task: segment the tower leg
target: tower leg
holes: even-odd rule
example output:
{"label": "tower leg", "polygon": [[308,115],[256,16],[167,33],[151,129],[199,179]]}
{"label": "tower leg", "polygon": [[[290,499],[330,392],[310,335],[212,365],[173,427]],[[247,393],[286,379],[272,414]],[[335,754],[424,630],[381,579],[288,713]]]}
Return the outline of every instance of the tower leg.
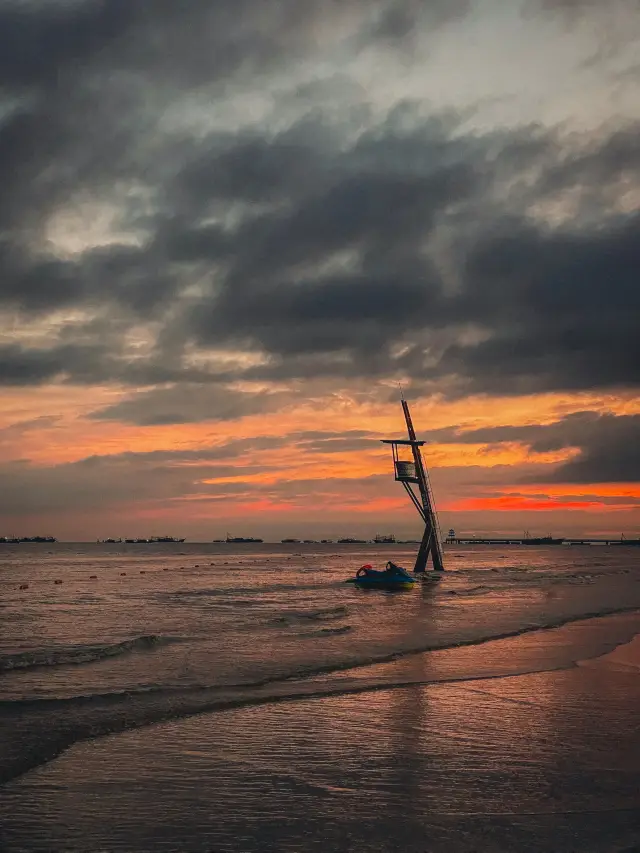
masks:
{"label": "tower leg", "polygon": [[440,550],[437,541],[434,541],[435,531],[430,525],[426,525],[414,567],[414,573],[425,573],[429,555],[431,554],[434,570],[439,572],[444,571],[444,567]]}
{"label": "tower leg", "polygon": [[426,526],[421,542],[414,568],[414,573],[423,573],[425,572],[431,546],[432,532],[430,526]]}
{"label": "tower leg", "polygon": [[[431,549],[433,564],[434,571],[440,572],[444,572],[444,566],[443,562],[442,553],[439,541],[436,538],[432,543],[432,551]],[[434,534],[435,537],[435,531]]]}

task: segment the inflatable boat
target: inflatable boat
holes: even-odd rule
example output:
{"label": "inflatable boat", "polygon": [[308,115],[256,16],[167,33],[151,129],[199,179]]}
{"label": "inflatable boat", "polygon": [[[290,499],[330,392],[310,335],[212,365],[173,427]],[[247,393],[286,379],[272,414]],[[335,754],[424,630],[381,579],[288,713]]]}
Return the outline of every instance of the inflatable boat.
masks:
{"label": "inflatable boat", "polygon": [[361,588],[382,589],[391,590],[412,589],[416,584],[416,580],[403,568],[389,561],[384,570],[376,570],[369,564],[363,565],[357,572],[355,577],[349,579],[345,582],[352,583]]}

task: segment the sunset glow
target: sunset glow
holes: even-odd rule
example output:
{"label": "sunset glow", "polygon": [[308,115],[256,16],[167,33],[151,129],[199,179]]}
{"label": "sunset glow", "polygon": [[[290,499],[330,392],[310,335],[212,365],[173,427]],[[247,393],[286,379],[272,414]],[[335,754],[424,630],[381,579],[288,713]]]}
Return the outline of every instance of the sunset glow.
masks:
{"label": "sunset glow", "polygon": [[[0,106],[0,382],[3,388],[0,412],[0,536],[48,533],[71,540],[166,530],[206,542],[231,525],[256,536],[373,535],[379,528],[414,537],[420,521],[393,476],[390,455],[379,439],[404,436],[400,392],[410,401],[444,527],[505,532],[542,525],[562,535],[608,529],[640,535],[640,409],[637,339],[640,202],[637,91],[633,83],[637,17],[622,0],[607,19],[607,48],[598,4],[553,2],[408,4],[302,4],[290,18],[268,0],[261,13],[249,3],[238,29],[219,4],[195,3],[147,17],[134,5],[110,18],[99,3],[54,3],[51,14],[28,4],[6,13],[8,31],[25,40],[22,63],[8,68]],[[35,54],[27,42],[31,32],[41,33]]]}

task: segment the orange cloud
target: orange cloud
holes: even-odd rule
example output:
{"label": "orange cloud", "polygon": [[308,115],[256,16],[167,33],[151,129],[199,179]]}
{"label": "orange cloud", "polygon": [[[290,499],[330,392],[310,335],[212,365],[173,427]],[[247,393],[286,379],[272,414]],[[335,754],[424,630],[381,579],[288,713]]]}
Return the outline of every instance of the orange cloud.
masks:
{"label": "orange cloud", "polygon": [[[5,458],[28,458],[38,464],[60,464],[95,455],[182,449],[196,450],[200,447],[228,440],[230,436],[249,439],[258,435],[279,436],[311,429],[333,432],[364,428],[383,437],[404,437],[405,429],[402,414],[396,404],[382,404],[355,394],[320,394],[311,400],[274,414],[248,416],[232,423],[215,421],[174,425],[134,426],[112,421],[95,421],[88,418],[91,412],[117,403],[128,395],[128,389],[100,386],[84,389],[63,385],[51,385],[27,392],[15,389],[4,389],[0,429],[20,421],[55,416],[56,425],[25,433],[4,451]],[[517,425],[550,423],[567,414],[584,409],[621,414],[640,413],[640,399],[631,395],[620,396],[584,394],[574,395],[545,394],[518,398],[473,397],[455,401],[433,398],[412,403],[414,422],[421,437],[428,437],[429,431],[454,425],[470,429],[508,424]],[[481,445],[441,445],[427,447],[427,457],[431,465],[492,464],[515,464],[526,458],[525,450],[514,445],[488,449]],[[539,457],[535,461],[561,461],[554,456]]]}
{"label": "orange cloud", "polygon": [[502,495],[504,496],[465,499],[445,504],[442,509],[454,512],[488,510],[506,512],[541,511],[576,510],[586,512],[592,511],[607,512],[618,512],[622,510],[637,509],[637,504],[630,503],[626,504],[620,503],[610,504],[595,498],[591,500],[564,500],[560,497],[556,498],[546,497],[537,499],[513,495]]}
{"label": "orange cloud", "polygon": [[542,491],[550,497],[561,497],[567,494],[569,489],[571,494],[576,496],[589,495],[597,495],[601,497],[615,497],[640,498],[640,484],[628,483],[599,483],[597,484],[573,484],[569,486],[565,484],[558,485],[554,484],[544,485],[518,485],[518,492],[525,494],[538,494]]}
{"label": "orange cloud", "polygon": [[[395,523],[411,523],[416,513],[399,486],[393,482],[390,452],[375,437],[404,437],[405,425],[397,403],[380,403],[365,393],[319,393],[276,413],[248,416],[232,422],[217,421],[148,427],[90,419],[91,412],[121,401],[129,391],[108,386],[80,390],[69,386],[48,386],[27,392],[10,389],[3,395],[3,411],[0,415],[0,451],[4,460],[26,459],[36,466],[61,465],[95,455],[117,456],[125,452],[193,451],[194,460],[166,462],[168,477],[179,466],[188,482],[192,467],[194,489],[164,495],[159,501],[121,502],[108,509],[135,527],[136,520],[195,528],[223,518],[296,518],[303,522],[353,515],[396,519]],[[559,464],[574,455],[575,449],[535,455],[518,443],[494,444],[432,444],[423,448],[428,466],[434,470],[437,504],[443,513],[484,511],[509,513],[509,523],[515,524],[518,512],[549,512],[565,510],[595,519],[597,512],[611,518],[616,513],[637,513],[640,484],[514,485],[525,466]],[[428,438],[431,430],[455,426],[470,429],[493,426],[550,423],[574,411],[587,410],[627,414],[640,413],[640,399],[628,396],[550,394],[510,399],[479,397],[453,401],[430,399],[411,403],[418,437]],[[370,446],[351,452],[328,452],[286,442],[287,435],[309,431],[339,433],[362,429],[373,434]],[[209,463],[198,459],[198,450],[221,446],[233,439],[248,439],[249,449],[243,454]],[[283,437],[286,446],[260,450],[251,449],[250,441],[259,436]],[[482,496],[473,497],[473,486],[465,476],[466,468],[474,468],[473,482],[484,481]],[[88,526],[101,536],[107,516],[102,511]],[[64,512],[47,517],[47,531],[52,521],[64,525]],[[78,524],[77,514],[66,519],[70,529]],[[220,466],[231,469],[216,477]]]}

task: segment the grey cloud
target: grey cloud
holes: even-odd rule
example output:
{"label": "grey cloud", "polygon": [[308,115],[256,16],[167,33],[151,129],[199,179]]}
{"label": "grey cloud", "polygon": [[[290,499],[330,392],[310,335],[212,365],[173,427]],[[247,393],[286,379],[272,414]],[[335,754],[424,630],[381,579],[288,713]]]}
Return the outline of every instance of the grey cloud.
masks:
{"label": "grey cloud", "polygon": [[[227,461],[236,460],[246,454],[257,451],[277,449],[285,445],[287,438],[274,436],[257,436],[249,439],[234,439],[214,445],[201,447],[196,450],[166,450],[144,451],[126,451],[121,453],[87,457],[84,461],[88,464],[130,464],[137,467],[161,465],[173,465],[190,464],[194,462],[205,463],[215,461]],[[233,469],[237,470],[234,464]]]}
{"label": "grey cloud", "polygon": [[640,267],[640,217],[629,216],[591,233],[576,233],[569,230],[550,232],[524,224],[510,223],[503,233],[489,234],[472,249],[466,263],[467,292],[457,301],[460,314],[482,325],[491,333],[489,339],[473,345],[454,345],[445,352],[438,368],[442,372],[469,376],[473,389],[496,393],[501,387],[521,393],[555,389],[571,390],[604,387],[635,387],[640,381],[640,349],[635,318],[640,314],[640,291],[636,272]]}
{"label": "grey cloud", "polygon": [[[300,282],[293,286],[274,288],[266,293],[257,293],[247,302],[231,295],[228,304],[215,303],[208,312],[202,309],[195,315],[193,325],[201,344],[226,338],[232,340],[245,336],[274,354],[286,356],[350,349],[366,350],[385,348],[397,329],[420,324],[420,312],[426,310],[437,294],[431,295],[429,279],[394,283],[391,277],[377,280],[361,275],[323,282]],[[296,364],[289,364],[289,369],[295,376]]]}
{"label": "grey cloud", "polygon": [[[295,498],[302,490],[318,488],[318,479],[293,486],[287,479],[272,485],[244,481],[249,476],[266,472],[282,473],[282,467],[261,462],[260,452],[285,447],[322,452],[333,452],[339,449],[354,449],[366,439],[367,432],[356,430],[345,434],[311,431],[281,436],[256,436],[249,439],[231,439],[218,445],[191,450],[134,452],[86,457],[74,462],[51,466],[36,466],[27,461],[16,461],[0,465],[3,488],[0,492],[0,513],[6,516],[34,513],[58,512],[71,509],[86,510],[125,506],[133,502],[178,501],[188,497],[206,500],[253,498],[266,495],[285,500]],[[382,478],[370,477],[358,482],[358,495],[373,490]],[[330,494],[352,485],[352,480],[331,481]],[[233,482],[215,482],[218,478]]]}
{"label": "grey cloud", "polygon": [[[622,128],[599,142],[568,140],[532,127],[516,133],[461,133],[459,115],[419,120],[415,105],[402,104],[374,127],[342,126],[320,112],[279,133],[211,134],[199,140],[157,133],[161,108],[196,81],[208,83],[232,71],[248,49],[242,75],[270,61],[282,63],[315,38],[331,39],[343,22],[349,31],[394,38],[425,21],[463,13],[465,4],[369,3],[357,0],[328,9],[323,3],[294,4],[280,0],[177,4],[162,0],[151,15],[143,3],[77,3],[30,21],[20,35],[31,47],[5,55],[8,79],[35,92],[0,123],[1,220],[6,226],[0,250],[0,301],[29,315],[62,307],[85,307],[119,319],[119,333],[88,346],[67,338],[48,349],[4,348],[2,381],[34,383],[57,378],[86,383],[90,381],[219,383],[234,378],[189,368],[184,356],[187,346],[242,346],[266,353],[267,364],[244,371],[244,378],[376,377],[404,373],[419,387],[441,384],[452,393],[476,391],[515,393],[554,389],[635,387],[639,360],[632,312],[637,309],[638,218],[604,215],[600,228],[589,230],[581,220],[553,229],[533,224],[526,214],[532,203],[578,187],[597,194],[624,174],[631,182],[638,162],[637,127]],[[137,183],[149,204],[126,200],[126,215],[145,233],[138,246],[108,245],[65,262],[47,255],[36,225],[76,195],[112,201],[117,187]],[[167,406],[152,393],[107,416],[176,421],[189,406]],[[132,362],[123,341],[128,326],[152,321],[161,327],[152,356]],[[431,249],[446,231],[452,276],[444,274]],[[480,343],[460,343],[460,336],[470,328],[481,331]],[[196,279],[202,296],[183,296]],[[505,187],[520,185],[505,202]],[[34,44],[51,46],[37,57]],[[166,81],[179,68],[173,86]]]}
{"label": "grey cloud", "polygon": [[631,179],[640,172],[640,137],[637,124],[632,123],[617,130],[604,140],[599,139],[586,146],[579,155],[567,156],[548,166],[537,188],[538,192],[545,194],[553,194],[575,187],[589,189],[600,189],[628,175]]}
{"label": "grey cloud", "polygon": [[[318,157],[298,139],[297,155],[308,180],[290,183],[286,171],[288,139],[263,140],[262,158],[255,138],[248,143],[258,165],[250,181],[250,199],[268,199],[282,172],[288,208],[255,212],[232,229],[199,221],[202,204],[216,191],[216,180],[206,183],[207,168],[216,173],[216,158],[199,161],[199,179],[179,177],[172,189],[191,198],[190,217],[160,220],[156,238],[142,246],[113,246],[91,250],[73,262],[40,263],[26,272],[22,254],[5,251],[4,299],[34,311],[52,304],[120,305],[132,321],[162,317],[190,281],[194,269],[207,280],[207,264],[218,268],[207,297],[166,324],[158,342],[174,340],[172,352],[155,352],[153,363],[125,366],[110,341],[110,357],[84,364],[84,376],[94,364],[97,379],[124,377],[146,383],[178,380],[221,381],[183,366],[182,350],[190,338],[207,347],[225,342],[265,350],[272,358],[265,367],[247,369],[246,378],[283,378],[328,375],[355,377],[407,372],[416,383],[457,375],[463,379],[451,389],[517,392],[561,388],[630,386],[637,382],[635,330],[632,319],[637,297],[637,218],[622,217],[593,232],[567,227],[549,231],[520,218],[499,219],[491,204],[485,204],[490,218],[474,221],[490,186],[481,160],[489,151],[502,172],[515,174],[529,162],[553,170],[553,146],[548,138],[451,138],[448,124],[436,119],[412,131],[384,130],[368,133],[344,154],[328,148]],[[458,291],[449,292],[439,271],[424,252],[434,228],[444,222],[459,230],[451,250],[464,261]],[[602,163],[596,171],[597,151],[589,150],[590,165],[571,172],[564,157],[561,186],[595,173],[598,184],[615,175],[619,142],[602,146]],[[225,159],[234,149],[227,138],[221,157],[228,167],[222,197],[241,197],[243,153],[233,169]],[[474,345],[455,343],[456,330],[470,324],[484,328],[484,341]],[[323,264],[338,260],[344,271],[323,271]],[[450,331],[439,347],[433,346],[443,328]],[[625,135],[624,149],[631,157],[634,146]],[[399,342],[406,346],[401,356],[391,353]],[[10,275],[19,266],[21,279]]]}
{"label": "grey cloud", "polygon": [[574,459],[550,468],[546,465],[544,474],[527,474],[526,482],[592,483],[605,482],[640,482],[640,415],[617,415],[587,411],[573,413],[556,422],[544,425],[500,426],[470,430],[452,429],[434,431],[429,434],[429,440],[435,442],[468,443],[475,444],[488,443],[517,442],[526,445],[534,452],[541,453],[574,448],[580,451]]}
{"label": "grey cloud", "polygon": [[287,437],[295,446],[304,451],[323,454],[328,453],[342,453],[362,450],[369,451],[379,448],[379,435],[365,430],[351,430],[343,433],[321,432],[310,432],[294,433]]}
{"label": "grey cloud", "polygon": [[48,312],[54,309],[77,303],[83,300],[85,290],[76,264],[54,259],[40,259],[31,257],[19,247],[9,241],[0,239],[0,302],[23,308],[31,312]]}
{"label": "grey cloud", "polygon": [[[229,261],[228,280],[195,310],[188,324],[202,344],[225,336],[269,351],[276,359],[249,375],[279,378],[290,376],[374,374],[406,369],[418,380],[458,374],[469,379],[460,389],[493,391],[504,375],[512,392],[560,387],[603,387],[636,383],[634,337],[625,305],[636,296],[632,285],[637,224],[631,216],[594,233],[568,228],[547,232],[522,219],[490,220],[473,229],[461,221],[465,241],[457,248],[466,259],[460,293],[446,299],[443,282],[422,251],[432,226],[453,203],[469,203],[468,217],[476,213],[480,190],[488,188],[480,158],[493,148],[492,161],[508,174],[534,163],[543,175],[536,188],[542,195],[579,184],[602,186],[635,161],[634,135],[624,131],[572,158],[546,137],[452,141],[441,124],[430,130],[365,138],[333,167],[320,157],[317,177],[329,184],[322,194],[289,191],[297,201],[290,212],[257,216],[238,231],[238,241],[245,249],[239,262]],[[484,326],[486,341],[474,346],[451,345],[441,353],[437,367],[424,367],[435,355],[421,350],[420,334],[448,325],[452,330],[464,322]],[[349,253],[349,271],[305,279],[304,264],[315,265],[339,252]],[[268,183],[253,182],[256,188],[272,186],[283,153],[278,142],[266,144],[261,163],[267,165]],[[606,328],[596,326],[602,303],[619,342],[611,348]],[[394,362],[388,350],[400,340],[409,349]],[[326,354],[343,351],[348,358],[326,361]],[[214,255],[220,241],[215,233],[212,244]],[[606,280],[608,299],[602,298]],[[381,357],[368,358],[374,349]]]}
{"label": "grey cloud", "polygon": [[152,8],[138,0],[51,0],[45,3],[5,2],[0,10],[0,72],[9,85],[48,84],[53,74],[70,66],[75,69],[90,61],[105,64],[119,58],[131,71],[150,67],[155,71],[179,72],[192,84],[249,63],[256,68],[276,59],[283,52],[311,46],[323,24],[334,37],[352,25],[356,33],[362,29],[370,36],[406,35],[410,28],[426,21],[433,27],[467,12],[469,5],[465,0],[350,0],[328,5],[320,0],[310,0],[302,6],[294,0],[193,0],[186,6],[178,6],[171,0],[156,0]]}
{"label": "grey cloud", "polygon": [[257,133],[235,136],[227,134],[213,136],[176,177],[174,191],[178,202],[183,201],[191,208],[198,199],[205,201],[213,198],[227,202],[234,201],[253,203],[288,201],[293,194],[299,194],[304,188],[317,183],[318,175],[324,172],[327,177],[328,157],[323,145],[329,140],[319,124],[303,122],[299,128],[290,129],[269,140]]}
{"label": "grey cloud", "polygon": [[120,402],[95,412],[90,416],[96,420],[114,420],[146,426],[176,424],[213,420],[232,420],[248,415],[273,411],[283,407],[292,399],[291,394],[258,392],[241,392],[222,386],[214,386],[181,384],[166,388],[159,388],[138,392]]}
{"label": "grey cloud", "polygon": [[[540,8],[547,11],[562,12],[571,15],[579,15],[587,13],[598,12],[603,10],[602,3],[597,0],[530,0],[530,6]],[[606,10],[608,15],[612,14],[614,10],[622,12],[627,12],[635,14],[637,11],[637,5],[634,0],[612,0]]]}
{"label": "grey cloud", "polygon": [[71,64],[80,65],[125,31],[133,16],[135,0],[99,0],[95,2],[77,2],[67,3],[51,0],[47,3],[14,2],[8,1],[0,9],[0,76],[5,86],[17,86],[50,85],[56,74]]}
{"label": "grey cloud", "polygon": [[[254,474],[262,469],[257,464],[246,468],[231,466],[182,466],[137,464],[117,458],[97,457],[57,466],[34,466],[24,462],[15,462],[0,466],[3,488],[0,492],[0,512],[6,517],[23,514],[55,512],[74,509],[79,510],[103,509],[143,502],[167,501],[195,495],[213,498],[217,496],[239,496],[248,492],[241,479],[248,473]],[[236,483],[201,483],[201,479],[217,477],[236,478]]]}
{"label": "grey cloud", "polygon": [[[16,94],[19,106],[0,127],[0,164],[11,167],[2,170],[4,221],[17,227],[10,214],[18,209],[24,216],[32,201],[48,209],[70,192],[100,183],[107,188],[109,177],[125,177],[144,147],[147,157],[136,165],[142,172],[151,165],[149,133],[159,116],[150,117],[145,102],[151,100],[159,111],[185,88],[228,82],[236,73],[245,78],[284,66],[293,58],[306,59],[310,49],[317,48],[319,31],[326,30],[325,41],[333,42],[364,29],[387,9],[414,9],[413,0],[351,0],[329,7],[321,0],[301,4],[293,0],[193,0],[188,4],[177,4],[171,0],[156,0],[152,7],[138,0],[88,0],[72,3],[51,1],[47,4],[5,3],[0,11],[0,74],[10,93]],[[443,11],[442,0],[431,0],[423,8]],[[455,4],[455,15],[464,13],[463,4]],[[20,187],[27,197],[21,200]]]}
{"label": "grey cloud", "polygon": [[38,431],[56,426],[60,419],[58,415],[44,415],[34,418],[15,422],[6,426],[0,427],[0,441],[21,436],[31,431]]}
{"label": "grey cloud", "polygon": [[[151,357],[139,359],[129,357],[118,350],[121,340],[121,330],[112,337],[108,335],[102,341],[100,332],[96,330],[94,339],[86,343],[80,340],[67,342],[67,338],[74,337],[73,333],[62,330],[59,341],[48,347],[28,347],[17,344],[0,345],[0,385],[28,386],[41,384],[52,381],[62,381],[80,385],[91,385],[97,383],[115,383],[127,386],[148,386],[179,382],[199,384],[203,396],[207,394],[206,387],[233,380],[238,377],[228,371],[214,372],[171,362],[169,358]],[[78,332],[78,339],[87,338],[87,334]],[[88,324],[90,330],[94,327]]]}
{"label": "grey cloud", "polygon": [[549,478],[549,482],[572,483],[591,483],[606,482],[635,483],[640,482],[640,416],[603,417],[591,436],[582,443],[579,456],[560,466]]}
{"label": "grey cloud", "polygon": [[0,385],[13,385],[22,386],[35,385],[55,379],[63,373],[63,361],[58,353],[34,349],[25,349],[16,345],[5,345],[0,347]]}

